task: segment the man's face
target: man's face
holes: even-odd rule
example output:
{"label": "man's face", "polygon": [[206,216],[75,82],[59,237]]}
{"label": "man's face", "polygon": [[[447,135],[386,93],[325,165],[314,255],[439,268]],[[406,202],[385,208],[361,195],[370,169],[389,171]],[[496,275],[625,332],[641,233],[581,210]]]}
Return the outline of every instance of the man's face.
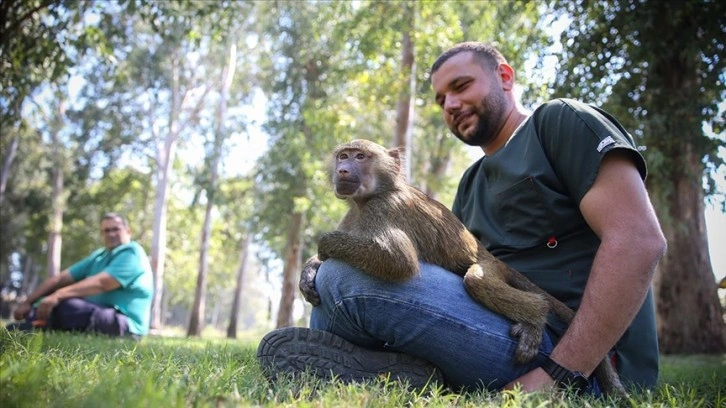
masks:
{"label": "man's face", "polygon": [[129,227],[124,225],[120,219],[116,218],[111,218],[102,220],[101,227],[101,232],[106,248],[111,249],[123,244],[130,242],[130,236],[131,232]]}
{"label": "man's face", "polygon": [[465,143],[474,146],[485,146],[489,144],[495,139],[505,122],[508,109],[508,101],[495,73],[489,72],[478,63],[471,52],[463,52],[450,57],[432,76],[432,84],[436,97],[436,102],[442,107],[444,120],[454,135]]}

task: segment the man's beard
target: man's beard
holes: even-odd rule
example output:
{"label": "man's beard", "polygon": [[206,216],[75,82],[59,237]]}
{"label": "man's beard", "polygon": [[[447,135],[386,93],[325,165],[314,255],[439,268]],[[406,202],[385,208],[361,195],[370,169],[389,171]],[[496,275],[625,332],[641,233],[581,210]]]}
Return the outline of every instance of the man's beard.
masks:
{"label": "man's beard", "polygon": [[470,136],[465,136],[456,129],[451,129],[455,136],[462,141],[471,146],[483,147],[491,143],[496,137],[506,119],[507,102],[504,96],[504,92],[499,88],[493,87],[489,95],[481,100],[479,106],[475,107],[474,112],[478,119],[474,132]]}

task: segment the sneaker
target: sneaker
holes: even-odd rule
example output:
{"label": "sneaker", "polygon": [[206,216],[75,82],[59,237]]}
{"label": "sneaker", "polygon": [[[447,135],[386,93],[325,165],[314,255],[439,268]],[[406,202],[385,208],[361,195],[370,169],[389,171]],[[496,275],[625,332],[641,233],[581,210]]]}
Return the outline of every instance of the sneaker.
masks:
{"label": "sneaker", "polygon": [[25,321],[20,321],[22,322],[18,322],[10,323],[6,325],[6,329],[9,331],[16,331],[29,332],[34,331],[36,327],[31,322]]}
{"label": "sneaker", "polygon": [[297,374],[310,373],[318,377],[326,379],[336,378],[344,382],[357,382],[375,379],[390,374],[390,378],[406,383],[412,388],[420,389],[433,382],[444,383],[440,370],[427,361],[402,353],[370,350],[355,345],[332,333],[300,327],[289,327],[272,331],[261,339],[257,352],[257,358],[264,371],[273,380],[278,372]]}

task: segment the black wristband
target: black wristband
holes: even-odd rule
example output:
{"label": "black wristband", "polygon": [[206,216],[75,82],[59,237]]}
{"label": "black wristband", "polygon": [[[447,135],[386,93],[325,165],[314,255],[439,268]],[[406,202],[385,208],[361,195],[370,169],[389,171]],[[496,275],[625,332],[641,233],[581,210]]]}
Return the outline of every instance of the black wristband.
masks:
{"label": "black wristband", "polygon": [[560,365],[549,357],[542,366],[543,370],[554,380],[558,386],[567,388],[569,387],[574,389],[579,393],[585,390],[589,385],[589,380],[584,374],[578,371],[571,371]]}

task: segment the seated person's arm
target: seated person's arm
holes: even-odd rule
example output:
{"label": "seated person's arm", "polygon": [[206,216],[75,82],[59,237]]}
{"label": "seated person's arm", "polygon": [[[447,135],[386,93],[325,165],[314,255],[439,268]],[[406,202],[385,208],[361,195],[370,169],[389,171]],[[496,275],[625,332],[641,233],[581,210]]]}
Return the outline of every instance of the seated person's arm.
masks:
{"label": "seated person's arm", "polygon": [[28,295],[25,301],[18,305],[14,313],[14,318],[17,320],[21,320],[27,318],[35,302],[42,297],[57,290],[73,283],[74,281],[67,269],[59,274],[51,277],[42,282],[32,293]]}
{"label": "seated person's arm", "polygon": [[102,272],[79,281],[63,287],[57,290],[44,298],[38,306],[38,318],[44,320],[48,318],[52,309],[62,300],[77,297],[84,297],[111,291],[120,287],[119,282],[106,272]]}
{"label": "seated person's arm", "polygon": [[663,255],[666,244],[653,208],[649,200],[647,192],[638,172],[627,154],[616,150],[605,156],[599,173],[592,187],[581,201],[582,214],[592,229],[602,240],[595,257],[582,301],[577,313],[569,328],[552,353],[552,358],[568,368],[588,373],[592,372],[598,363],[615,344],[630,324],[641,307],[649,289],[657,262]]}
{"label": "seated person's arm", "polygon": [[[601,241],[587,284],[580,308],[565,334],[553,350],[551,358],[568,369],[589,375],[622,335],[640,308],[650,286],[656,264],[665,251],[665,240],[641,178],[628,155],[615,151],[604,158],[595,182],[581,202],[580,206],[583,216]],[[536,390],[554,382],[541,368],[528,373],[509,384],[510,389],[515,383],[521,383],[523,390]]]}
{"label": "seated person's arm", "polygon": [[60,300],[76,297],[84,297],[111,291],[120,287],[119,282],[113,277],[106,272],[100,272],[100,273],[86,278],[72,284],[66,286],[58,290],[51,295],[56,297]]}

